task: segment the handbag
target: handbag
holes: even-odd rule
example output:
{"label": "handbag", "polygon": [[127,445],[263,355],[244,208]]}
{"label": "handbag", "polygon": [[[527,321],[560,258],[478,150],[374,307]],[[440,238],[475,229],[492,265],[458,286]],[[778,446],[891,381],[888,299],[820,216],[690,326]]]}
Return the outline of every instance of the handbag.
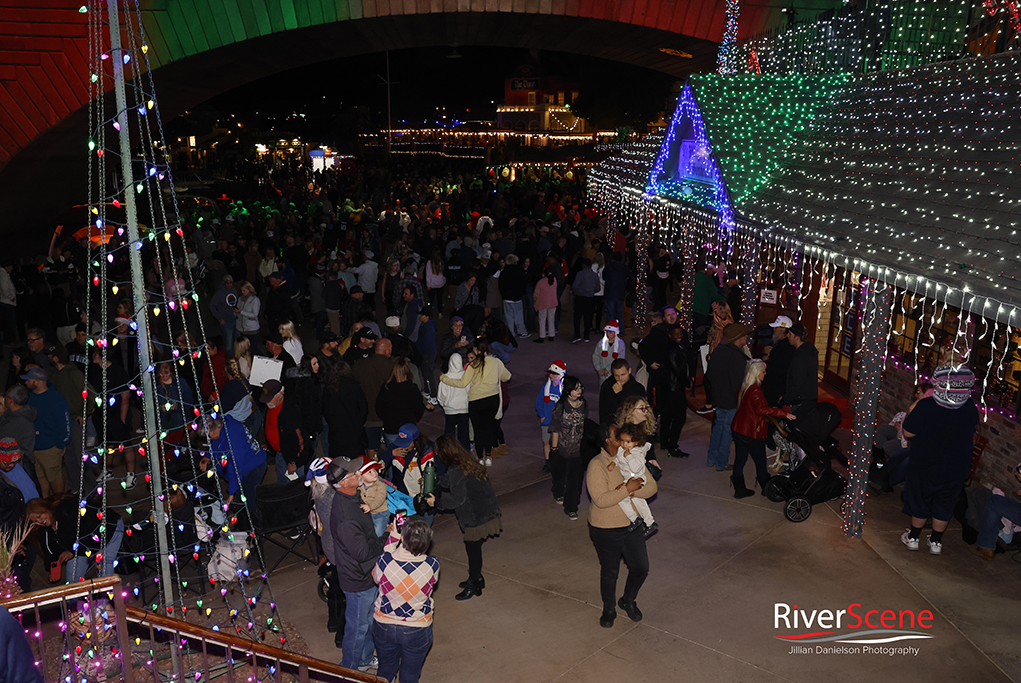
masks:
{"label": "handbag", "polygon": [[646,462],[646,466],[655,481],[659,481],[663,475],[663,471],[662,468],[650,462]]}

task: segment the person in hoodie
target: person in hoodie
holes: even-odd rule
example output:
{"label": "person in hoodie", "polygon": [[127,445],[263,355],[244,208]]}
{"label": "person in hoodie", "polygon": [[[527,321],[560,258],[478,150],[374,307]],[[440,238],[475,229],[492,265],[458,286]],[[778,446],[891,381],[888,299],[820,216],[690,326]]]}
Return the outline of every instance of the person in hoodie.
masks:
{"label": "person in hoodie", "polygon": [[549,467],[548,463],[550,452],[550,435],[549,430],[553,409],[560,398],[562,389],[563,379],[566,374],[566,363],[558,359],[551,364],[547,371],[547,380],[536,395],[535,406],[536,413],[540,420],[540,424],[543,441],[544,459],[543,471],[548,471]]}
{"label": "person in hoodie", "polygon": [[237,336],[237,315],[236,310],[240,301],[240,294],[234,286],[234,278],[230,275],[224,275],[221,287],[214,292],[209,301],[209,311],[216,318],[222,332],[222,343],[220,348],[227,349],[233,349],[233,344]]}
{"label": "person in hoodie", "polygon": [[207,418],[205,428],[209,441],[209,457],[203,457],[198,464],[203,473],[214,467],[227,484],[227,494],[226,503],[232,503],[240,491],[243,495],[245,505],[250,515],[255,516],[257,510],[256,487],[262,483],[268,467],[266,453],[243,424],[228,414],[221,417]]}
{"label": "person in hoodie", "polygon": [[[437,400],[445,415],[445,428],[444,433],[455,436],[466,450],[471,451],[471,444],[469,432],[468,399],[468,387],[461,388],[441,383],[438,388]],[[460,353],[451,353],[446,374],[450,378],[459,379],[464,375],[464,362]]]}

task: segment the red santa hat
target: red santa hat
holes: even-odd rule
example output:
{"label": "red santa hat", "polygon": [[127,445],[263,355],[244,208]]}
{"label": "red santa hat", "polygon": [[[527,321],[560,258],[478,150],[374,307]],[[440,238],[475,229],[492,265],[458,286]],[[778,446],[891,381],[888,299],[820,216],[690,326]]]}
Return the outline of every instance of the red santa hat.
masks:
{"label": "red santa hat", "polygon": [[548,369],[548,373],[555,374],[562,377],[566,375],[566,363],[563,361],[558,359],[553,362]]}
{"label": "red santa hat", "polygon": [[611,320],[604,326],[603,331],[606,332],[612,332],[616,334],[620,334],[619,324],[617,320]]}

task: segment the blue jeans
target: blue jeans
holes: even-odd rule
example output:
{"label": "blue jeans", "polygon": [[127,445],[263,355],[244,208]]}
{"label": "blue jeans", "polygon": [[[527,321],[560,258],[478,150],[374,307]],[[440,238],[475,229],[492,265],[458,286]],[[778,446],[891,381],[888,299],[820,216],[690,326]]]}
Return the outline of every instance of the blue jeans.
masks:
{"label": "blue jeans", "polygon": [[374,605],[378,590],[377,585],[372,588],[358,592],[350,592],[344,591],[346,600],[345,621],[345,626],[342,643],[342,655],[341,666],[353,669],[369,664],[373,657],[374,644],[372,630]]}
{"label": "blue jeans", "polygon": [[978,548],[995,549],[998,535],[1001,528],[1001,518],[1005,517],[1015,524],[1021,524],[1021,503],[1003,496],[990,495],[987,500],[982,524],[976,544]]}
{"label": "blue jeans", "polygon": [[386,528],[389,523],[390,514],[388,510],[377,513],[372,513],[371,517],[376,535],[382,538],[386,532]]}
{"label": "blue jeans", "polygon": [[525,326],[523,315],[523,306],[522,301],[512,301],[504,300],[503,304],[504,312],[504,316],[511,335],[522,335],[527,334],[527,329]]}
{"label": "blue jeans", "polygon": [[723,409],[716,407],[708,452],[707,461],[707,466],[715,466],[718,471],[725,470],[729,462],[732,437],[731,424],[738,409]]}
{"label": "blue jeans", "polygon": [[224,349],[230,357],[233,357],[233,348],[234,342],[239,336],[236,326],[236,320],[231,319],[225,324],[221,324],[220,326],[224,339]]}
{"label": "blue jeans", "polygon": [[433,629],[431,624],[424,628],[411,627],[394,624],[385,624],[374,620],[372,629],[379,663],[376,676],[392,682],[399,672],[401,683],[418,683],[424,662],[433,642]]}
{"label": "blue jeans", "polygon": [[[119,520],[108,542],[102,551],[103,559],[97,576],[107,576],[113,574],[115,570],[115,564],[124,534],[124,520]],[[93,553],[93,558],[88,558],[84,556],[74,556],[65,564],[65,580],[69,583],[73,583],[84,577],[97,553]]]}
{"label": "blue jeans", "polygon": [[[278,452],[275,456],[275,467],[277,478],[277,483],[287,483],[292,480],[287,478],[287,463],[282,454]],[[304,479],[305,471],[305,466],[298,466],[295,472],[299,479]]]}
{"label": "blue jeans", "polygon": [[621,299],[616,299],[604,298],[604,306],[605,318],[608,324],[612,320],[617,320],[623,332],[624,325],[623,314],[623,307],[624,301]]}

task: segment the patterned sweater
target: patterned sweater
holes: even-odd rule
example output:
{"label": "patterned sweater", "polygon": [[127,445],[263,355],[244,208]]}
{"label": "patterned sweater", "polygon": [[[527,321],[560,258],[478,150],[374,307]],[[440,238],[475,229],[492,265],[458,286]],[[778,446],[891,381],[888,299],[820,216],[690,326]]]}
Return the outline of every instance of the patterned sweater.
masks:
{"label": "patterned sweater", "polygon": [[379,586],[379,592],[376,600],[374,617],[376,621],[410,627],[424,628],[431,626],[433,617],[433,602],[431,596],[439,577],[440,563],[436,557],[424,555],[412,555],[398,544],[399,538],[391,534],[373,570],[373,578]]}

